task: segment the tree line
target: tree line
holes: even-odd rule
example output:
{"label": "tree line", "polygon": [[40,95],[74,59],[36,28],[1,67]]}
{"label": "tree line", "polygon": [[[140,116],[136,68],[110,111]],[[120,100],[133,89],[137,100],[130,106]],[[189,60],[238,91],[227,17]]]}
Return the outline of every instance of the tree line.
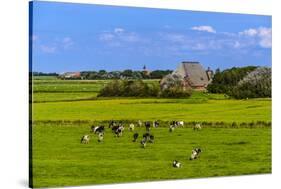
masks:
{"label": "tree line", "polygon": [[129,69],[127,69],[123,71],[113,71],[107,72],[106,70],[92,71],[85,71],[81,72],[81,76],[85,79],[90,79],[88,80],[95,79],[161,79],[166,75],[173,72],[171,71],[173,70],[155,70],[150,72],[142,71],[136,71]]}
{"label": "tree line", "polygon": [[248,66],[246,67],[239,67],[241,68],[234,67],[230,69],[227,69],[221,72],[218,68],[216,71],[211,84],[209,84],[207,88],[208,92],[215,93],[223,93],[235,98],[239,99],[252,98],[256,98],[271,97],[271,68],[265,67]]}

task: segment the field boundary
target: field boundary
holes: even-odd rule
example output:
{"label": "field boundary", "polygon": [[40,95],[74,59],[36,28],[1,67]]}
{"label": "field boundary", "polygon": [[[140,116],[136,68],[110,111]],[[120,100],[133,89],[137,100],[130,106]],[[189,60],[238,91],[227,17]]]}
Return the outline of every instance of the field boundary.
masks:
{"label": "field boundary", "polygon": [[[211,128],[259,128],[270,127],[271,129],[272,123],[273,122],[269,121],[262,121],[242,122],[225,122],[221,121],[216,122],[198,121],[187,121],[189,122],[184,122],[184,127],[189,128],[193,128],[197,123],[201,124],[202,127]],[[109,123],[110,120],[94,121],[96,120],[42,120],[32,121],[32,126],[34,126],[38,124],[47,126],[50,125],[56,125],[60,126],[75,125],[79,126],[86,125],[103,125],[107,127]],[[137,124],[137,120],[116,120],[114,121],[121,122],[126,126],[131,123]],[[159,127],[169,127],[170,123],[170,121],[158,120],[159,124],[160,123]],[[148,121],[152,121],[150,120],[145,120]]]}

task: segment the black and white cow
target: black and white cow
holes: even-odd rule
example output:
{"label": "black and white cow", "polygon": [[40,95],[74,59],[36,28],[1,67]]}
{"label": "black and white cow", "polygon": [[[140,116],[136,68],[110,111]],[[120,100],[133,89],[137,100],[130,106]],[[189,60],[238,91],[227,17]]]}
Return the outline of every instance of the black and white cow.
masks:
{"label": "black and white cow", "polygon": [[148,132],[144,134],[143,135],[143,139],[144,139],[149,142],[152,143],[154,142],[154,135],[153,135]]}
{"label": "black and white cow", "polygon": [[154,143],[154,135],[150,134],[148,142],[149,141],[150,143]]}
{"label": "black and white cow", "polygon": [[118,126],[116,126],[112,127],[113,134],[114,133],[116,134],[114,135],[118,137],[122,136],[124,130],[124,126],[120,125]]}
{"label": "black and white cow", "polygon": [[191,155],[189,159],[192,160],[197,159],[201,153],[202,152],[200,148],[195,148],[194,150],[193,148]]}
{"label": "black and white cow", "polygon": [[142,125],[142,121],[140,120],[138,120],[138,124],[137,124],[140,128]]}
{"label": "black and white cow", "polygon": [[177,121],[171,121],[170,124],[170,126],[177,127]]}
{"label": "black and white cow", "polygon": [[112,119],[109,123],[109,128],[110,128],[117,125],[117,122],[113,120]]}
{"label": "black and white cow", "polygon": [[91,128],[91,132],[94,132],[95,134],[104,133],[104,126],[92,126]]}
{"label": "black and white cow", "polygon": [[176,160],[174,160],[173,163],[173,167],[178,168],[182,167],[181,166],[181,163]]}
{"label": "black and white cow", "polygon": [[99,133],[98,136],[98,142],[102,142],[104,138],[104,133]]}
{"label": "black and white cow", "polygon": [[146,121],[145,123],[146,131],[149,132],[151,127],[151,125],[149,121]]}
{"label": "black and white cow", "polygon": [[174,125],[170,125],[169,130],[169,132],[173,132],[174,131],[176,126]]}
{"label": "black and white cow", "polygon": [[137,142],[136,141],[139,135],[138,133],[134,133],[133,138],[133,142]]}
{"label": "black and white cow", "polygon": [[141,143],[141,145],[144,149],[146,147],[147,139],[145,138],[143,138],[140,143]]}
{"label": "black and white cow", "polygon": [[88,144],[90,140],[90,136],[88,135],[83,135],[81,139],[81,143],[86,144]]}
{"label": "black and white cow", "polygon": [[129,131],[134,131],[134,127],[135,127],[133,123],[132,123],[130,124],[129,125]]}
{"label": "black and white cow", "polygon": [[153,127],[156,128],[160,125],[158,121],[154,121],[153,123]]}
{"label": "black and white cow", "polygon": [[172,125],[175,127],[179,127],[179,126],[183,127],[184,126],[184,122],[182,121],[173,121],[169,124]]}
{"label": "black and white cow", "polygon": [[201,130],[201,126],[200,123],[199,123],[195,124],[195,126],[193,128],[193,129],[199,131],[197,130]]}
{"label": "black and white cow", "polygon": [[184,126],[184,121],[177,121],[177,126],[185,127]]}

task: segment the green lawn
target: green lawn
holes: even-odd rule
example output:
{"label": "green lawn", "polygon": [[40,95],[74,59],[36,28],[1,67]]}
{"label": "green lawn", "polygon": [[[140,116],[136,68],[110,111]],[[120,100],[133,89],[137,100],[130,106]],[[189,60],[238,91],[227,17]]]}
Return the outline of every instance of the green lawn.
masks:
{"label": "green lawn", "polygon": [[[89,125],[82,126],[66,125],[68,126],[48,125],[33,125],[33,177],[34,187],[67,186],[110,183],[133,182],[157,180],[178,179],[200,177],[210,177],[215,176],[257,174],[271,172],[271,128],[257,128],[253,129],[241,128],[237,129],[225,128],[204,128],[200,131],[196,132],[189,128],[177,128],[174,133],[169,133],[167,128],[163,128],[151,129],[156,139],[154,144],[148,144],[146,149],[142,149],[139,142],[133,143],[132,138],[133,132],[125,131],[123,136],[119,138],[113,136],[109,129],[106,130],[104,142],[100,143],[97,142],[97,137],[93,135],[89,144],[80,144],[80,139],[82,135],[89,133]],[[191,150],[195,147],[200,147],[203,151],[201,157],[197,160],[192,161],[188,160]],[[182,163],[182,168],[176,169],[172,167],[172,161],[176,159]],[[144,132],[144,128],[136,128],[141,136]]]}

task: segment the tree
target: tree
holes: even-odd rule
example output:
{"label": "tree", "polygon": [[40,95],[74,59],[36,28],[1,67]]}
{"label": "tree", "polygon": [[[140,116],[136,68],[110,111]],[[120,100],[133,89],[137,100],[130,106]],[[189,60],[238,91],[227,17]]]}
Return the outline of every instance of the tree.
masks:
{"label": "tree", "polygon": [[241,79],[242,79],[250,72],[256,69],[258,67],[252,66],[247,66],[249,67],[244,67],[238,68],[234,67],[230,69],[227,69],[221,72],[219,69],[217,69],[214,76],[211,84],[209,84],[207,88],[208,92],[215,93],[223,93],[230,94],[232,91],[233,87],[235,87]]}
{"label": "tree", "polygon": [[185,82],[183,77],[179,74],[169,74],[162,79],[160,84],[161,88],[161,96],[164,97],[170,97],[174,98],[181,97],[187,97],[191,96],[192,92],[191,88],[185,85]]}
{"label": "tree", "polygon": [[271,97],[271,88],[272,90],[271,83],[271,68],[263,67],[258,67],[258,68],[251,72],[246,75],[243,79],[238,82],[237,86],[234,87],[230,94],[232,96],[239,99],[246,98],[256,98],[267,97]]}

